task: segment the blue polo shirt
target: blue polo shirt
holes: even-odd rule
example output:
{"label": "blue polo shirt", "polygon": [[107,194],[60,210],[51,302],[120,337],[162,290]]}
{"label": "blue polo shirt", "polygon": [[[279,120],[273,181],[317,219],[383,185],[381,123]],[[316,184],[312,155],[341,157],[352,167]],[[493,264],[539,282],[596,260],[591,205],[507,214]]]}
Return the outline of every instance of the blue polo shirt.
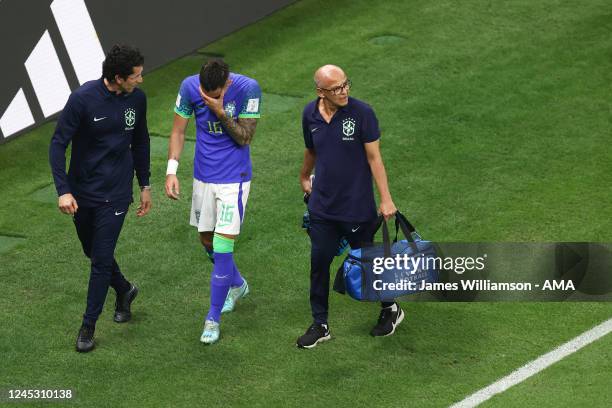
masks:
{"label": "blue polo shirt", "polygon": [[369,105],[357,99],[349,97],[348,104],[337,111],[329,124],[322,117],[318,108],[319,99],[311,102],[304,108],[302,121],[305,146],[309,149],[313,149],[316,156],[315,168],[316,176],[308,206],[310,212],[323,218],[337,221],[357,223],[371,221],[377,215],[373,189],[371,169],[367,160],[364,144],[376,141],[381,137],[377,119],[373,110]]}

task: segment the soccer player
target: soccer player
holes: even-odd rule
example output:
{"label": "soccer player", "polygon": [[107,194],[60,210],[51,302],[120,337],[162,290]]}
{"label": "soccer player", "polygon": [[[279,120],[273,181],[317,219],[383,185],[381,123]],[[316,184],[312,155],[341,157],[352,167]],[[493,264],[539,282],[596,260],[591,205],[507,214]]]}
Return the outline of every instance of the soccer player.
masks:
{"label": "soccer player", "polygon": [[[362,243],[372,241],[377,214],[372,185],[373,177],[381,197],[379,212],[388,220],[397,211],[388,188],[387,178],[379,147],[380,133],[376,116],[371,107],[362,101],[349,97],[351,82],[340,67],[325,64],[316,71],[314,78],[318,98],[307,105],[302,113],[303,134],[306,146],[300,180],[304,193],[309,194],[308,209],[310,216],[310,227],[309,234],[311,241],[310,303],[314,322],[296,342],[299,348],[314,348],[318,343],[331,339],[328,321],[329,267],[338,250],[338,246],[342,237],[346,238],[353,249],[361,247]],[[395,302],[384,302],[378,321],[370,334],[374,336],[392,335],[405,314]],[[311,175],[316,164],[316,182],[311,184]]]}
{"label": "soccer player", "polygon": [[[76,343],[76,351],[87,352],[95,348],[94,335],[96,322],[102,311],[109,285],[116,291],[114,321],[120,323],[131,320],[131,305],[139,290],[124,277],[114,257],[114,251],[129,205],[133,202],[132,183],[135,172],[140,186],[140,205],[135,213],[140,217],[146,215],[151,207],[151,196],[149,183],[150,169],[150,144],[146,118],[146,98],[144,93],[137,88],[143,81],[142,75],[144,59],[138,50],[124,45],[115,45],[106,56],[102,70],[102,78],[85,83],[71,94],[59,118],[49,149],[49,158],[55,185],[59,197],[58,206],[61,212],[72,215],[78,236],[85,254],[91,261],[91,266],[86,309]],[[69,171],[66,175],[66,148],[72,141],[72,149]]]}
{"label": "soccer player", "polygon": [[194,175],[190,224],[198,229],[200,240],[213,264],[213,269],[210,284],[210,307],[205,319],[203,332],[200,339],[205,344],[215,343],[220,337],[219,325],[221,313],[232,311],[237,301],[248,294],[249,288],[247,282],[241,275],[233,259],[234,241],[239,234],[249,193],[252,171],[249,146],[253,139],[261,109],[261,89],[255,80],[229,71],[228,65],[222,59],[212,59],[205,64],[198,75],[189,76],[182,82],[176,102],[173,127],[169,143],[168,165],[165,188],[167,196],[172,199],[179,199],[179,182],[176,174],[179,160],[184,144],[185,132],[189,119],[195,115],[196,127],[196,143],[194,163]]}

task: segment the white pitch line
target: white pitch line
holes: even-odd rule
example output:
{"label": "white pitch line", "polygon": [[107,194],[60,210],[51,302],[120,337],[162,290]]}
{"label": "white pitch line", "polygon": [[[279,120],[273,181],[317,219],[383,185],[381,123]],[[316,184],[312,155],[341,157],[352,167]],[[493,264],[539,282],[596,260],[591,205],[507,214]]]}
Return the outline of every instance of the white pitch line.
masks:
{"label": "white pitch line", "polygon": [[459,402],[452,405],[450,408],[468,408],[475,407],[483,402],[534,375],[571,354],[611,332],[612,332],[612,318],[587,331],[555,349],[526,364],[492,384],[478,391]]}

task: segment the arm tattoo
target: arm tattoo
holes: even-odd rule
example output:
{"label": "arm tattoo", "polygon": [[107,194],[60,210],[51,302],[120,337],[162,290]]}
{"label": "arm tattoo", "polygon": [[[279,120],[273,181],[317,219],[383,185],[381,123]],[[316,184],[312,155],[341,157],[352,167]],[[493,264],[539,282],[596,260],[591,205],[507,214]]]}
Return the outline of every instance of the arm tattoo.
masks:
{"label": "arm tattoo", "polygon": [[224,115],[220,120],[223,126],[235,142],[241,146],[250,144],[254,136],[258,119],[250,118],[240,118],[236,121],[232,118],[228,117]]}

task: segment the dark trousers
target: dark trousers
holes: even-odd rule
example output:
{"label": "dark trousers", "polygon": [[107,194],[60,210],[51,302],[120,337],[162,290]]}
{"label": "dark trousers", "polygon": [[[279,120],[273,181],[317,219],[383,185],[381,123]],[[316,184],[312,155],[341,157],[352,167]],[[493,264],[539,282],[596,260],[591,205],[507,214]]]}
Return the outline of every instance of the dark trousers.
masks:
{"label": "dark trousers", "polygon": [[122,274],[114,257],[114,252],[129,204],[110,203],[95,207],[79,207],[74,216],[74,221],[79,239],[85,254],[91,261],[91,269],[88,290],[86,311],[83,317],[83,324],[94,326],[100,314],[101,314],[109,286],[113,287],[118,294],[122,294],[130,290],[130,284]]}
{"label": "dark trousers", "polygon": [[[372,242],[373,238],[376,219],[363,223],[351,223],[324,219],[310,213],[310,225],[309,234],[311,241],[310,302],[314,323],[323,324],[327,323],[330,274],[330,266],[337,252],[342,237],[346,238],[352,249],[361,248],[363,244]],[[382,307],[390,306],[394,302],[383,302]]]}

